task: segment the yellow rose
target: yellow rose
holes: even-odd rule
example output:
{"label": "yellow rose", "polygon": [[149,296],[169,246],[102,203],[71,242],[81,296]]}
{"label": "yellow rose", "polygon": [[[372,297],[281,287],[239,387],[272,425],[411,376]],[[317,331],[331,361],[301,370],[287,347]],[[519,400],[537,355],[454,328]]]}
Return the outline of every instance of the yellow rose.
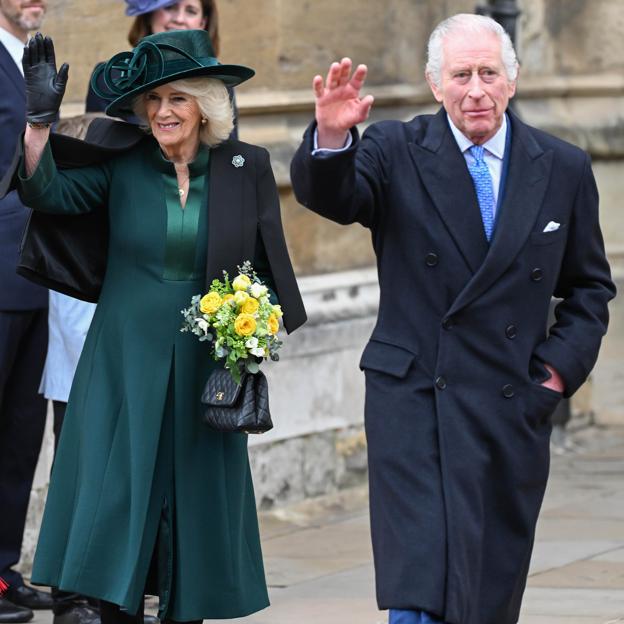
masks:
{"label": "yellow rose", "polygon": [[283,312],[281,306],[279,305],[273,305],[272,308],[273,312],[278,319],[282,317],[283,316]]}
{"label": "yellow rose", "polygon": [[276,335],[279,330],[279,321],[275,314],[271,314],[267,320],[267,327],[269,334]]}
{"label": "yellow rose", "polygon": [[259,307],[259,302],[254,297],[250,297],[241,305],[241,312],[254,315],[252,314],[256,313]]}
{"label": "yellow rose", "polygon": [[211,291],[203,297],[200,301],[200,311],[204,314],[212,314],[218,310],[222,303],[222,300],[220,296],[217,292]]}
{"label": "yellow rose", "polygon": [[234,294],[234,299],[237,305],[241,306],[249,299],[249,295],[244,291],[236,291]]}
{"label": "yellow rose", "polygon": [[235,291],[246,291],[251,284],[251,280],[248,276],[243,274],[239,274],[232,282],[232,286]]}
{"label": "yellow rose", "polygon": [[256,320],[251,314],[241,313],[236,317],[234,326],[237,334],[243,336],[250,336],[255,332],[256,328]]}
{"label": "yellow rose", "polygon": [[227,294],[223,296],[223,304],[224,304],[235,299],[233,294]]}

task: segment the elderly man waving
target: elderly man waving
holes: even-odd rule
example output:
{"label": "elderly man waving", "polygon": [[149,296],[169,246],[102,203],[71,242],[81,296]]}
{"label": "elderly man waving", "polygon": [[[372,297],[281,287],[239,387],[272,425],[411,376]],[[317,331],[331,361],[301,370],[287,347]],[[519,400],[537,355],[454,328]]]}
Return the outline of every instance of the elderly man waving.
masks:
{"label": "elderly man waving", "polygon": [[[292,164],[293,187],[301,204],[341,224],[359,223],[370,229],[377,258],[381,294],[378,321],[360,362],[366,376],[366,427],[369,449],[371,520],[379,608],[390,609],[390,624],[441,622],[452,624],[513,624],[517,621],[531,554],[535,527],[548,476],[550,416],[562,396],[571,396],[593,368],[608,321],[607,303],[615,294],[598,221],[598,198],[588,155],[579,149],[524,124],[506,109],[516,89],[518,66],[513,46],[501,26],[487,17],[459,14],[442,22],[430,36],[426,77],[435,97],[443,106],[437,114],[419,116],[408,122],[388,121],[372,125],[360,140],[355,126],[366,119],[374,99],[359,96],[367,71],[362,64],[353,71],[349,58],[331,66],[326,80],[315,77],[316,122],[310,126]],[[547,330],[548,306],[552,296],[560,297],[555,324]]]}

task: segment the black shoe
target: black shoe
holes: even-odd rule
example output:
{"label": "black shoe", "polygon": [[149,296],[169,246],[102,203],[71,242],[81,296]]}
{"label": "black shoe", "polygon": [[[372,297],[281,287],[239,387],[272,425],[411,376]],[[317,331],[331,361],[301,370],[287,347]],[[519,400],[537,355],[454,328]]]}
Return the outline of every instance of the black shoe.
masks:
{"label": "black shoe", "polygon": [[96,609],[86,605],[76,605],[71,607],[62,613],[57,615],[55,614],[53,618],[53,624],[101,624],[101,621],[99,613]]}
{"label": "black shoe", "polygon": [[32,610],[28,608],[16,605],[4,598],[0,598],[0,623],[5,624],[13,624],[26,623],[33,619],[34,615]]}
{"label": "black shoe", "polygon": [[156,617],[151,615],[145,614],[144,617],[144,624],[159,624],[159,619]]}
{"label": "black shoe", "polygon": [[49,593],[24,585],[16,587],[9,587],[4,594],[4,598],[14,604],[23,607],[34,610],[45,609],[52,609],[53,603],[53,599]]}

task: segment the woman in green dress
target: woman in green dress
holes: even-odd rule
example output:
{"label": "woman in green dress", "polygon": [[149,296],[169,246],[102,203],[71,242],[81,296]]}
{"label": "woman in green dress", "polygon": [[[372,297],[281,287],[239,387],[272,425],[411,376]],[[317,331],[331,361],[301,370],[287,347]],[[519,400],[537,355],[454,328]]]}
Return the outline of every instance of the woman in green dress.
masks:
{"label": "woman in green dress", "polygon": [[52,42],[38,34],[27,44],[24,57],[28,123],[14,181],[25,204],[40,212],[77,216],[104,208],[108,215],[108,256],[99,302],[74,379],[51,482],[31,580],[102,599],[102,623],[141,622],[144,593],[159,594],[161,620],[181,622],[241,617],[268,606],[245,434],[218,433],[201,422],[199,401],[203,384],[215,366],[205,344],[180,331],[182,309],[213,280],[250,258],[280,300],[287,331],[292,331],[306,320],[283,236],[277,191],[266,150],[231,139],[232,111],[226,88],[253,76],[252,69],[219,63],[210,53],[210,38],[204,30],[159,33],[145,38],[132,52],[117,55],[103,69],[111,100],[106,112],[113,117],[131,110],[144,119],[147,131],[96,164],[71,169],[58,169],[49,139],[49,124],[57,117],[67,78],[66,64],[57,73]]}

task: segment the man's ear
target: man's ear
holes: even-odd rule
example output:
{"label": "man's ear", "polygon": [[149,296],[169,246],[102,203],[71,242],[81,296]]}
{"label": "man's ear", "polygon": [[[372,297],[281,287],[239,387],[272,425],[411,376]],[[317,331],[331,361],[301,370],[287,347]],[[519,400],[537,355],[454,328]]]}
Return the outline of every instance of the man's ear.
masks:
{"label": "man's ear", "polygon": [[426,72],[425,77],[437,102],[442,103],[443,97],[442,91],[435,83],[432,77],[429,72]]}
{"label": "man's ear", "polygon": [[517,87],[517,83],[519,76],[520,71],[520,67],[518,65],[517,67],[516,78],[512,81],[508,83],[508,95],[510,99],[513,98],[516,92]]}

